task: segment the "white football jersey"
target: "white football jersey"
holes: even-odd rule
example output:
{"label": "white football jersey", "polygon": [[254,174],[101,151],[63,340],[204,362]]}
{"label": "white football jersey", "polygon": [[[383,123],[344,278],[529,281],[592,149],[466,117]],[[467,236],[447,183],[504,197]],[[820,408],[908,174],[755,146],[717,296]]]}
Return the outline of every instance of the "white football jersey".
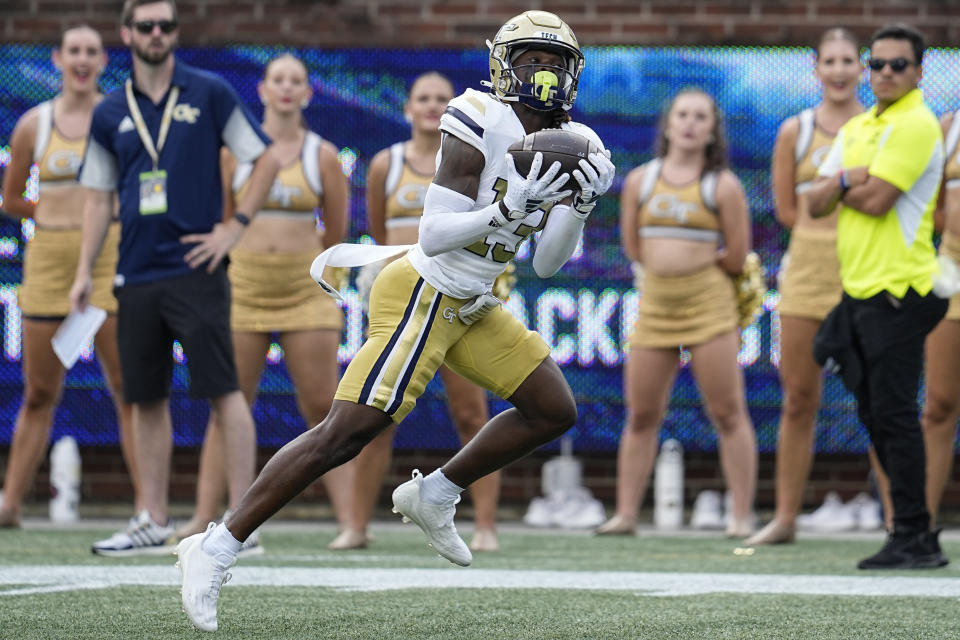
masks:
{"label": "white football jersey", "polygon": [[[408,254],[410,261],[423,278],[438,290],[452,297],[465,299],[490,291],[494,281],[504,270],[528,236],[544,227],[549,212],[538,210],[525,218],[491,231],[488,235],[469,246],[431,257],[425,255],[418,244]],[[478,192],[473,211],[479,210],[503,198],[507,185],[507,169],[505,157],[508,147],[527,135],[512,107],[495,99],[491,94],[469,89],[448,103],[448,109],[441,119],[440,129],[446,135],[452,135],[476,148],[484,155],[485,165],[480,176]],[[585,136],[602,150],[604,145],[594,131],[585,125],[571,122],[563,124],[561,128]],[[438,167],[441,160],[442,150],[437,157]]]}

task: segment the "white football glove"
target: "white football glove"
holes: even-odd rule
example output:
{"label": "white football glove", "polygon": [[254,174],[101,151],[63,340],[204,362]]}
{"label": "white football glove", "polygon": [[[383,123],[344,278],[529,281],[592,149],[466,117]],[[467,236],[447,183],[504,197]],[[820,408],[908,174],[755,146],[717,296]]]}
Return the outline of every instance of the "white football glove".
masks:
{"label": "white football glove", "polygon": [[595,208],[597,200],[611,187],[615,174],[615,167],[608,157],[609,151],[605,151],[601,153],[593,153],[589,155],[589,159],[580,159],[579,164],[581,169],[573,170],[572,175],[581,187],[580,191],[574,196],[573,207],[578,216],[585,219]]}
{"label": "white football glove", "polygon": [[[504,218],[502,224],[521,219],[551,203],[558,202],[571,195],[571,190],[560,190],[569,179],[569,174],[565,173],[558,176],[561,166],[559,162],[554,162],[541,177],[540,173],[543,157],[539,151],[534,157],[528,174],[525,178],[517,171],[512,154],[506,154],[507,176],[507,191],[501,202],[502,202],[501,212]],[[502,211],[505,207],[506,213]]]}
{"label": "white football glove", "polygon": [[487,292],[476,297],[459,309],[458,314],[461,321],[467,325],[471,325],[483,318],[494,309],[502,304],[502,301],[491,293]]}

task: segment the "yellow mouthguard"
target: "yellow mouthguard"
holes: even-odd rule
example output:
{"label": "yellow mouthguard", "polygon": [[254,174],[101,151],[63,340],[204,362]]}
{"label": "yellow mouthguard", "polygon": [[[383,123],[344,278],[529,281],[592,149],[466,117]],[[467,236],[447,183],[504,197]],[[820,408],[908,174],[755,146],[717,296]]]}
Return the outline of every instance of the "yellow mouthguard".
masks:
{"label": "yellow mouthguard", "polygon": [[540,86],[540,92],[539,99],[544,102],[549,100],[551,92],[551,88],[559,86],[559,81],[557,77],[552,71],[543,70],[535,73],[533,78],[535,86]]}

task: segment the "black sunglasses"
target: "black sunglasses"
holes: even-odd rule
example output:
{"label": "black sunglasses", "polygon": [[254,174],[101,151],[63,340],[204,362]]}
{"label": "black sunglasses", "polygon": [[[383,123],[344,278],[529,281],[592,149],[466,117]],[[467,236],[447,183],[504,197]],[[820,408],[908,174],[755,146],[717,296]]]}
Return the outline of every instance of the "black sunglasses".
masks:
{"label": "black sunglasses", "polygon": [[891,69],[894,73],[901,73],[909,66],[915,64],[914,62],[902,57],[898,57],[890,60],[879,58],[873,58],[869,60],[868,64],[871,70],[879,72],[883,70],[888,63]]}
{"label": "black sunglasses", "polygon": [[152,33],[155,27],[159,27],[161,32],[165,34],[169,34],[175,31],[178,27],[178,22],[175,20],[160,20],[158,21],[150,20],[133,22],[132,25],[140,34],[148,34]]}

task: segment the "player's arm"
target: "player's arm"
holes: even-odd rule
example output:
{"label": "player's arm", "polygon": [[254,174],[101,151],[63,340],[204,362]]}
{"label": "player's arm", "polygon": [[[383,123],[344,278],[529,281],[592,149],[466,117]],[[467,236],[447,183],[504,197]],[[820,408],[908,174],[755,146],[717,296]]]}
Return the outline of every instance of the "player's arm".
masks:
{"label": "player's arm", "polygon": [[387,241],[386,224],[386,180],[390,162],[390,152],[388,148],[382,150],[375,155],[369,166],[367,177],[366,202],[368,230],[377,244],[385,245]]}
{"label": "player's arm", "polygon": [[33,160],[33,146],[36,135],[37,119],[37,113],[36,109],[31,109],[20,120],[13,131],[11,140],[10,161],[5,171],[2,191],[3,211],[9,216],[18,220],[22,218],[33,218],[36,204],[24,199],[23,195]]}
{"label": "player's arm", "polygon": [[342,170],[337,154],[337,148],[331,143],[324,140],[318,151],[318,164],[323,192],[323,200],[322,204],[324,228],[322,242],[324,249],[342,241],[346,236],[349,194],[348,181]]}
{"label": "player's arm", "polygon": [[228,148],[222,147],[220,154],[220,160],[223,212],[222,220],[227,221],[232,217],[235,211],[236,205],[233,189],[233,180],[237,165],[236,157],[230,152]]}
{"label": "player's arm", "polygon": [[727,274],[738,275],[743,269],[744,261],[751,246],[751,234],[749,214],[746,196],[739,180],[731,171],[725,170],[720,175],[717,186],[717,213],[724,242],[724,249],[718,253],[718,264]]}
{"label": "player's arm", "polygon": [[786,229],[792,229],[797,217],[797,205],[795,177],[796,163],[793,151],[796,145],[799,123],[798,118],[790,118],[781,125],[776,138],[772,157],[771,174],[776,218]]}
{"label": "player's arm", "polygon": [[419,245],[426,255],[433,256],[467,246],[506,224],[523,218],[548,203],[561,200],[571,193],[559,190],[569,177],[568,173],[558,176],[560,163],[556,162],[538,178],[543,158],[537,154],[526,177],[520,176],[513,167],[512,159],[508,156],[507,192],[504,198],[479,210],[473,211],[478,191],[480,177],[486,161],[480,150],[455,136],[446,134],[441,145],[441,157],[436,176],[427,190],[419,231]]}

